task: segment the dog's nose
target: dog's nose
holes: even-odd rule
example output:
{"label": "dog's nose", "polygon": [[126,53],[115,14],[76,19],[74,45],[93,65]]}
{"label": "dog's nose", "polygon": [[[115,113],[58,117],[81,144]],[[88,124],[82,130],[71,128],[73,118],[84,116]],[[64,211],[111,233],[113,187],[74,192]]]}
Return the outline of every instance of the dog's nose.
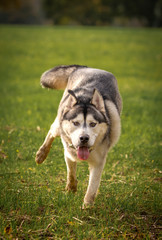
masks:
{"label": "dog's nose", "polygon": [[80,137],[80,141],[82,144],[86,144],[89,140],[89,135],[85,134],[87,135],[81,135]]}

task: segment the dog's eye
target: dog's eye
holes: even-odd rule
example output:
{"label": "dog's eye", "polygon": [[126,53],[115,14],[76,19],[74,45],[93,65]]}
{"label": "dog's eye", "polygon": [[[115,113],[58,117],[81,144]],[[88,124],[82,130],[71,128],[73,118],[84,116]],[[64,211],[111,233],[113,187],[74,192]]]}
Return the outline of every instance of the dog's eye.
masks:
{"label": "dog's eye", "polygon": [[74,126],[79,126],[80,124],[80,123],[76,121],[77,122],[73,122]]}
{"label": "dog's eye", "polygon": [[88,125],[93,128],[96,126],[96,123],[94,122],[92,122]]}

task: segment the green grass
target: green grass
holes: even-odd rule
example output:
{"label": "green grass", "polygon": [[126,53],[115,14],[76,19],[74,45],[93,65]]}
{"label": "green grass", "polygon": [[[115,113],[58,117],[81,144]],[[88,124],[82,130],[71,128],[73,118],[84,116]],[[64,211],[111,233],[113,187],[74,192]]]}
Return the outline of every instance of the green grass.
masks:
{"label": "green grass", "polygon": [[[160,239],[161,201],[161,176],[162,172],[161,165],[162,129],[161,125],[162,115],[161,107],[162,101],[162,29],[139,29],[75,27],[45,27],[11,26],[0,26],[0,137],[0,239],[147,239]],[[78,192],[74,194],[68,194],[64,191],[66,183],[66,167],[64,162],[63,149],[60,139],[56,139],[47,160],[41,165],[37,166],[34,160],[36,151],[42,143],[47,132],[56,115],[58,105],[63,91],[49,91],[40,87],[39,82],[40,75],[46,70],[60,64],[82,64],[111,71],[117,78],[124,105],[122,116],[122,134],[119,142],[113,150],[109,153],[103,173],[101,184],[95,205],[92,209],[82,210],[81,208],[88,181],[88,167],[86,163],[78,163]]]}

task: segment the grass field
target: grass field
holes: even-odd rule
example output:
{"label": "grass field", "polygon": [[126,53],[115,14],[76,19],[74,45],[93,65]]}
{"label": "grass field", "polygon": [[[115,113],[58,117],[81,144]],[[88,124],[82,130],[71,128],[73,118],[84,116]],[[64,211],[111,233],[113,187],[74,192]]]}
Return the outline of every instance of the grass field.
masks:
{"label": "grass field", "polygon": [[[0,153],[0,239],[94,239],[160,239],[162,200],[161,188],[162,172],[161,164],[162,156],[161,152],[162,144],[162,106],[162,29],[139,29],[75,27],[0,26]],[[74,194],[68,194],[64,191],[66,183],[66,168],[63,155],[63,149],[60,139],[56,139],[47,160],[41,165],[37,166],[34,160],[36,151],[42,143],[47,132],[56,115],[58,105],[63,91],[49,91],[40,87],[39,82],[40,75],[46,70],[60,64],[82,64],[107,70],[113,73],[117,78],[124,105],[122,116],[122,134],[119,142],[109,154],[105,166],[99,191],[94,207],[86,210],[81,209],[82,204],[88,181],[88,166],[85,162],[78,164],[78,192]]]}

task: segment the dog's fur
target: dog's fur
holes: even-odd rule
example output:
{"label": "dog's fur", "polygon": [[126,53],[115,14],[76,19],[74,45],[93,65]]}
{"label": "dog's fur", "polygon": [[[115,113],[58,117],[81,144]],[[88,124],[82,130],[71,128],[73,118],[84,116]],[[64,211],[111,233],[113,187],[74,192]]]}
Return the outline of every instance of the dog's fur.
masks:
{"label": "dog's fur", "polygon": [[77,189],[76,168],[77,162],[82,160],[88,162],[90,171],[89,184],[84,199],[84,206],[93,204],[100,182],[101,176],[109,149],[115,145],[119,139],[121,126],[120,125],[120,116],[122,108],[122,102],[115,77],[110,73],[106,71],[97,69],[89,68],[85,66],[73,65],[67,66],[59,66],[45,72],[41,78],[41,83],[43,87],[55,89],[65,89],[62,99],[59,106],[57,116],[49,131],[43,144],[38,151],[36,155],[36,162],[39,164],[43,162],[49,153],[52,142],[58,136],[60,136],[64,147],[64,151],[67,168],[67,184],[66,189],[69,191],[76,191]]}

